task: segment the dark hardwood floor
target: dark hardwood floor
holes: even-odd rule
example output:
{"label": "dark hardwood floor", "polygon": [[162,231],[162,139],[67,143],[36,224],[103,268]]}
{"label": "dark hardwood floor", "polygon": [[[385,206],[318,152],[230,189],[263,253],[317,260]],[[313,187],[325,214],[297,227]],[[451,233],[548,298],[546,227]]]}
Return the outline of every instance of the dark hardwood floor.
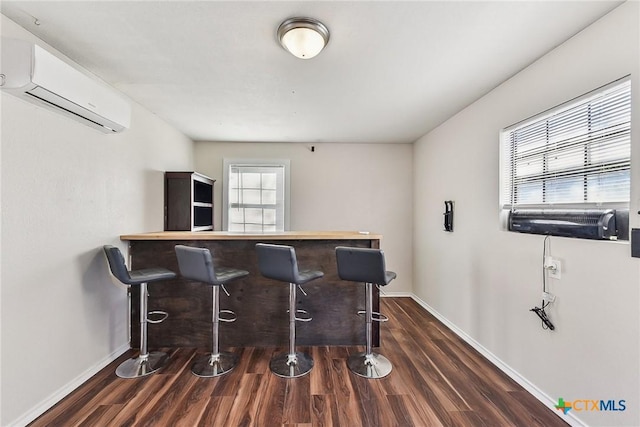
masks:
{"label": "dark hardwood floor", "polygon": [[359,347],[308,347],[316,364],[309,375],[295,379],[282,379],[269,372],[269,360],[276,348],[247,348],[234,350],[240,357],[240,364],[230,373],[221,377],[206,379],[191,375],[190,366],[195,355],[204,353],[205,349],[180,348],[170,350],[173,359],[160,373],[140,379],[121,379],[115,376],[115,367],[132,353],[127,353],[104,369],[32,423],[32,426],[335,426],[542,426],[547,427],[567,425],[551,411],[490,363],[410,298],[383,298],[380,308],[391,320],[381,325],[381,347],[377,350],[393,362],[393,372],[381,380],[367,380],[351,373],[346,366],[347,355],[363,349]]}

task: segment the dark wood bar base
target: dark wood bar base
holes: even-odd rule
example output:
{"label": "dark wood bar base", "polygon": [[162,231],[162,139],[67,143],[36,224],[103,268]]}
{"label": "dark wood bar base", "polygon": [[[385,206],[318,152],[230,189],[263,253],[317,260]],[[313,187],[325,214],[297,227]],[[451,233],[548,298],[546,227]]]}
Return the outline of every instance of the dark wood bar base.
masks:
{"label": "dark wood bar base", "polygon": [[[227,287],[230,297],[221,292],[220,308],[234,311],[238,320],[231,323],[220,322],[220,347],[264,347],[285,346],[289,339],[288,316],[288,285],[262,277],[258,271],[255,244],[259,242],[290,245],[295,247],[300,269],[317,269],[324,272],[324,277],[303,286],[307,296],[298,291],[297,308],[306,310],[313,321],[297,323],[297,343],[302,346],[365,345],[365,318],[356,314],[360,310],[364,310],[365,298],[365,285],[339,280],[335,257],[335,246],[379,247],[379,239],[346,239],[278,240],[261,239],[249,240],[244,238],[237,240],[130,240],[131,269],[162,267],[179,272],[174,247],[178,244],[211,249],[216,266],[232,267],[249,271],[249,276],[232,282]],[[179,278],[149,285],[149,310],[164,310],[170,315],[163,323],[148,325],[148,340],[150,348],[165,347],[211,347],[212,317],[211,286]],[[136,286],[132,290],[131,343],[139,342],[138,304],[139,293]],[[379,346],[379,325],[374,323],[373,346]],[[379,294],[376,288],[374,296],[374,312],[379,310]]]}

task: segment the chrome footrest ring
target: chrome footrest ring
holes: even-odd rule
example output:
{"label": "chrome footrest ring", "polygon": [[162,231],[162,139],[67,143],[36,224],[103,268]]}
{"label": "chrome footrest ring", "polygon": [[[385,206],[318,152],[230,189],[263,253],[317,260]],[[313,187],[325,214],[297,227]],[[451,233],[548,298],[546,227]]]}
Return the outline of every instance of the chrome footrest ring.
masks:
{"label": "chrome footrest ring", "polygon": [[[309,317],[302,318],[295,316],[295,320],[298,321],[304,322],[308,322],[312,320],[312,317],[309,316]],[[298,309],[297,308],[296,313],[300,313],[308,315],[308,311],[302,309]]]}
{"label": "chrome footrest ring", "polygon": [[231,310],[221,310],[220,309],[219,314],[228,314],[233,316],[234,317],[226,318],[219,317],[219,321],[224,322],[229,322],[227,323],[234,322],[238,319],[237,318],[236,313]]}
{"label": "chrome footrest ring", "polygon": [[[153,324],[157,324],[162,322],[168,318],[168,313],[164,311],[160,311],[158,310],[156,311],[149,311],[147,314],[147,322]],[[161,316],[160,318],[156,319],[152,319],[148,316]]]}
{"label": "chrome footrest ring", "polygon": [[378,312],[372,312],[372,321],[381,322],[386,322],[390,319],[388,317]]}
{"label": "chrome footrest ring", "polygon": [[[386,322],[390,319],[388,317],[378,312],[373,312],[371,313],[372,317],[371,319],[372,321],[381,322]],[[362,315],[366,314],[366,311],[362,310],[361,310],[357,312],[358,315]]]}

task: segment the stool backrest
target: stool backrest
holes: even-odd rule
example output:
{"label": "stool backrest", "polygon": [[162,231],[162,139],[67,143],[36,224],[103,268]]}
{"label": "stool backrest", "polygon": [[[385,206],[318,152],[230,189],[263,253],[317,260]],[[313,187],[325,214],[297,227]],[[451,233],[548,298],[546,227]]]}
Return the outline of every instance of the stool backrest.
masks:
{"label": "stool backrest", "polygon": [[219,284],[216,276],[211,253],[209,249],[205,248],[197,248],[181,245],[176,245],[175,250],[181,275],[186,278],[213,285]]}
{"label": "stool backrest", "polygon": [[256,246],[259,270],[263,276],[272,279],[290,283],[298,283],[300,278],[296,256],[294,247],[289,246],[258,243]]}
{"label": "stool backrest", "polygon": [[131,278],[128,270],[123,256],[120,250],[116,247],[109,245],[104,245],[103,248],[108,261],[109,266],[112,273],[119,281],[125,284],[131,284]]}
{"label": "stool backrest", "polygon": [[381,249],[362,248],[346,247],[340,246],[336,248],[336,257],[339,277],[343,280],[376,284],[381,285],[387,285],[387,280],[384,253]]}

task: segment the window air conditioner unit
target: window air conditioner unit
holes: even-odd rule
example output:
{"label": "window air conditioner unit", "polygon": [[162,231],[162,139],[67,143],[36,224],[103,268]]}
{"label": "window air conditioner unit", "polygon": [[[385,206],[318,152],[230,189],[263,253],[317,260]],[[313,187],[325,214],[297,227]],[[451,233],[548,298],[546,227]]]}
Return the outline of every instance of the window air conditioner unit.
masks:
{"label": "window air conditioner unit", "polygon": [[521,209],[516,209],[509,213],[508,227],[510,231],[515,231],[525,233],[559,236],[609,240],[617,239],[618,233],[616,225],[616,210],[612,209],[572,210]]}
{"label": "window air conditioner unit", "polygon": [[0,87],[5,91],[35,104],[53,109],[87,125],[106,133],[122,132],[130,126],[131,107],[128,102],[119,96],[110,89],[87,76],[37,45],[25,41],[2,38],[2,48],[0,68]]}

